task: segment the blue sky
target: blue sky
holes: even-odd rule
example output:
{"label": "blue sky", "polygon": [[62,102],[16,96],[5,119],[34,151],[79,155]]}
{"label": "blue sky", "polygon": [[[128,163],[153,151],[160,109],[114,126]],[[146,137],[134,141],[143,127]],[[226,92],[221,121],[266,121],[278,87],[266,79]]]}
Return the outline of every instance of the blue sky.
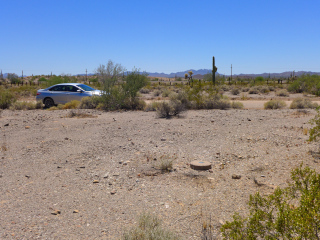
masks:
{"label": "blue sky", "polygon": [[130,71],[135,67],[143,71],[168,73],[193,69],[212,69],[212,56],[215,56],[218,72],[222,74],[230,74],[230,67],[233,66],[233,74],[293,71],[320,71],[320,0],[243,0],[210,1],[170,0],[155,1],[138,0],[134,1],[114,0],[27,0],[0,0],[0,68],[4,73],[8,72],[27,75],[36,74],[82,74],[87,69],[90,74],[101,64],[105,64],[110,60],[120,64]]}

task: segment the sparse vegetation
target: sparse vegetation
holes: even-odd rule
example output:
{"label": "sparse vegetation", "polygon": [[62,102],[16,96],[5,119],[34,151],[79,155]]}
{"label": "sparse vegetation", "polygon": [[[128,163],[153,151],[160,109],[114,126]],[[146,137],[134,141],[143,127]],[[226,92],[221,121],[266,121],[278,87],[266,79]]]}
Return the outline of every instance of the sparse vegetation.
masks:
{"label": "sparse vegetation", "polygon": [[287,90],[283,89],[281,90],[280,90],[275,93],[277,95],[275,96],[289,97],[289,92]]}
{"label": "sparse vegetation", "polygon": [[42,102],[31,102],[21,101],[17,101],[12,104],[11,105],[9,109],[12,110],[28,110],[41,109],[43,106]]}
{"label": "sparse vegetation", "polygon": [[16,98],[12,93],[5,89],[1,88],[0,89],[0,109],[6,109],[10,107],[16,100]]}
{"label": "sparse vegetation", "polygon": [[310,99],[302,98],[298,98],[293,100],[290,106],[290,109],[305,109],[310,108],[312,109],[317,108],[318,104],[316,103],[312,103]]}
{"label": "sparse vegetation", "polygon": [[280,100],[271,100],[269,101],[264,104],[264,108],[267,109],[281,109],[285,107],[286,107],[286,103],[284,101]]}
{"label": "sparse vegetation", "polygon": [[249,205],[250,213],[248,217],[243,217],[236,213],[233,216],[233,221],[225,223],[221,228],[224,239],[241,239],[245,240],[264,239],[320,239],[319,229],[320,219],[318,214],[320,210],[320,175],[308,167],[302,168],[302,164],[300,167],[292,171],[291,177],[292,181],[288,187],[283,189],[277,188],[272,195],[264,197],[259,192],[254,195],[250,195]]}
{"label": "sparse vegetation", "polygon": [[162,226],[162,221],[156,216],[152,214],[148,213],[142,213],[139,217],[138,226],[134,227],[128,231],[125,231],[125,232],[122,237],[122,240],[178,240],[179,238],[177,235],[172,232],[169,231]]}

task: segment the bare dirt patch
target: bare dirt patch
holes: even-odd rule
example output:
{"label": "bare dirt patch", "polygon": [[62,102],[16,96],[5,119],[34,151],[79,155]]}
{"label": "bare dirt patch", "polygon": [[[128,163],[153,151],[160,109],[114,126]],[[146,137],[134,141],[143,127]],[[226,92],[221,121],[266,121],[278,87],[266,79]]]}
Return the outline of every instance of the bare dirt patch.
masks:
{"label": "bare dirt patch", "polygon": [[[271,193],[277,186],[285,187],[290,176],[290,171],[302,162],[319,171],[319,159],[312,156],[311,152],[317,150],[317,144],[309,144],[306,130],[310,127],[308,122],[316,112],[308,109],[303,113],[293,110],[213,110],[187,111],[183,118],[157,119],[154,112],[102,112],[83,109],[83,114],[96,117],[87,118],[67,117],[71,110],[48,111],[44,110],[20,111],[2,111],[0,119],[0,210],[0,239],[118,239],[123,231],[135,224],[141,212],[146,211],[154,213],[160,217],[168,228],[179,233],[183,239],[200,239],[202,223],[210,218],[215,231],[214,235],[219,238],[219,227],[237,211],[243,214],[247,212],[246,204],[250,195],[258,191],[264,194]],[[200,171],[192,170],[189,165],[194,160],[212,162],[212,169],[208,171]],[[158,167],[163,155],[173,159],[172,171],[160,171]]]}

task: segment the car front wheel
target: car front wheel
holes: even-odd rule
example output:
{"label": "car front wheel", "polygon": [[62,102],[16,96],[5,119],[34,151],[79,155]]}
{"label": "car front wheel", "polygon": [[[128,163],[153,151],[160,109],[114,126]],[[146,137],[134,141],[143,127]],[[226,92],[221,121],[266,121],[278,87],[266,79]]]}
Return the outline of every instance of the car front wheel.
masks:
{"label": "car front wheel", "polygon": [[54,106],[54,102],[53,99],[49,98],[47,98],[44,100],[44,104],[46,108],[50,108],[50,107]]}

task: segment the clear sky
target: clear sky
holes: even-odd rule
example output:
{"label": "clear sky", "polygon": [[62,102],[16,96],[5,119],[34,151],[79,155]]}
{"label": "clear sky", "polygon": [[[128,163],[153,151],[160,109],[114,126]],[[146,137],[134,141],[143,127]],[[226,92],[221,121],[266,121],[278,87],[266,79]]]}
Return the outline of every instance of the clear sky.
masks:
{"label": "clear sky", "polygon": [[90,74],[101,64],[105,64],[110,60],[120,64],[130,71],[135,67],[143,71],[168,73],[193,69],[212,69],[212,55],[215,59],[219,74],[230,74],[230,67],[233,66],[233,74],[293,71],[320,71],[320,0],[207,0],[192,1],[188,0],[137,0],[133,1],[113,0],[0,0],[0,69],[4,73],[16,73],[20,75],[23,69],[24,75],[39,74],[82,74],[87,69]]}

